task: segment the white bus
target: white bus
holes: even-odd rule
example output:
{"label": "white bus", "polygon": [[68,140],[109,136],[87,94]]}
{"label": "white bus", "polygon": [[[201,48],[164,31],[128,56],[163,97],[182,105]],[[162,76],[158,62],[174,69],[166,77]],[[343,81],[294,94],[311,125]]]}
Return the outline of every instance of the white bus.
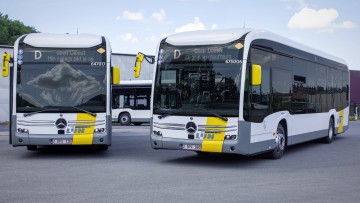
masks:
{"label": "white bus", "polygon": [[228,29],[230,30],[199,31],[180,33],[166,37],[161,41],[157,52],[152,97],[151,146],[156,149],[166,149],[193,150],[199,153],[206,152],[214,152],[235,153],[249,155],[268,152],[272,158],[280,158],[283,154],[286,147],[292,145],[316,139],[320,139],[329,144],[335,135],[343,132],[348,129],[349,101],[349,72],[345,61],[333,56],[297,43],[267,31],[244,29]]}
{"label": "white bus", "polygon": [[113,100],[112,118],[113,122],[117,122],[123,125],[129,125],[132,123],[135,125],[140,125],[143,123],[150,123],[150,114],[151,92],[152,80],[135,80],[133,81],[123,81],[118,85],[113,86],[112,90]]}
{"label": "white bus", "polygon": [[[22,36],[15,42],[12,60],[8,54],[3,55],[3,77],[10,76],[10,143],[14,146],[27,146],[28,150],[36,150],[38,146],[51,145],[96,145],[102,150],[106,150],[112,141],[111,102],[111,76],[115,84],[119,84],[119,69],[115,67],[110,67],[111,48],[108,40],[104,36],[88,35],[67,35],[45,34],[36,33]],[[13,66],[9,68],[9,62],[13,62]]]}

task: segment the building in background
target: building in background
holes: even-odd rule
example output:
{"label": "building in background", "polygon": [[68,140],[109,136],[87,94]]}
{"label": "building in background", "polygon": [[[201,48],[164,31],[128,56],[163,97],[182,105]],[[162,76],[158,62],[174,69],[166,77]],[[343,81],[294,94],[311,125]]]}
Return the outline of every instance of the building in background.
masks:
{"label": "building in background", "polygon": [[[121,81],[148,80],[153,80],[153,65],[144,60],[142,67],[141,73],[139,78],[134,78],[134,73],[133,69],[136,57],[136,54],[126,54],[112,53],[111,61],[113,66],[120,67],[120,77]],[[10,87],[9,80],[10,77],[0,77],[0,123],[7,122],[9,121],[9,91]],[[13,46],[6,46],[0,45],[0,51],[1,57],[4,52],[10,53],[13,57]]]}
{"label": "building in background", "polygon": [[356,70],[350,70],[350,115],[355,116],[356,116],[356,108],[357,110],[357,116],[359,116],[360,110],[360,71]]}

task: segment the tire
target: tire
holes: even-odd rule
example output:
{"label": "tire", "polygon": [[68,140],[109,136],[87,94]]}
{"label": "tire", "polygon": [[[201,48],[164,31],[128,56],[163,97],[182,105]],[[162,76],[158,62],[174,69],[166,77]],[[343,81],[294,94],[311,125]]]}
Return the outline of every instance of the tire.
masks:
{"label": "tire", "polygon": [[286,133],[282,125],[280,124],[278,124],[275,141],[275,147],[269,154],[270,158],[275,159],[279,159],[283,156],[286,146]]}
{"label": "tire", "polygon": [[134,126],[139,126],[143,124],[140,122],[136,122],[132,124],[136,125]]}
{"label": "tire", "polygon": [[98,145],[98,150],[100,151],[104,151],[108,150],[108,145]]}
{"label": "tire", "polygon": [[119,115],[119,119],[118,120],[121,125],[125,125],[126,126],[131,124],[131,119],[130,114],[126,113],[122,113]]}
{"label": "tire", "polygon": [[335,135],[334,122],[333,118],[330,118],[328,130],[328,135],[322,139],[323,143],[330,144],[332,141]]}
{"label": "tire", "polygon": [[36,145],[28,145],[27,148],[28,151],[36,151],[38,149]]}
{"label": "tire", "polygon": [[198,156],[207,156],[211,153],[209,152],[199,151],[195,151]]}

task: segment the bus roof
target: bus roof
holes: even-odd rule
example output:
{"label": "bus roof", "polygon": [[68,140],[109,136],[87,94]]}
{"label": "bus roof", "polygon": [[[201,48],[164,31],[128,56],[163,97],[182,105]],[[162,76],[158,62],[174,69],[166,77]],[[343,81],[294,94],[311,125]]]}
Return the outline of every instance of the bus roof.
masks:
{"label": "bus roof", "polygon": [[303,51],[329,59],[337,62],[342,64],[346,64],[345,60],[318,50],[299,43],[289,39],[265,30],[244,29],[238,28],[232,28],[234,29],[214,30],[208,30],[196,31],[184,32],[171,35],[166,38],[166,42],[173,45],[178,46],[182,46],[219,44],[226,44],[241,38],[247,33],[245,40],[249,43],[255,40],[260,39],[264,39],[280,43],[294,48]]}
{"label": "bus roof", "polygon": [[25,36],[24,41],[27,44],[36,47],[48,47],[71,48],[85,48],[92,47],[98,45],[102,43],[102,36],[89,34],[81,34],[77,35],[73,34],[53,34],[37,33],[33,33]]}
{"label": "bus roof", "polygon": [[247,33],[251,31],[251,29],[225,29],[223,30],[208,30],[196,31],[184,32],[171,35],[166,38],[166,42],[173,45],[177,46],[192,45],[200,45],[219,44],[223,44],[231,42],[236,40],[240,38]]}

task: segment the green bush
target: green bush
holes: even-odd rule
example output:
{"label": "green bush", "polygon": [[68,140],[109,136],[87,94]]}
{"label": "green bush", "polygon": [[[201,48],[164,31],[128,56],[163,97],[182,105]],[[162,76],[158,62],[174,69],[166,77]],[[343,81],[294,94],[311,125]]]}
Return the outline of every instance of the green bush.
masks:
{"label": "green bush", "polygon": [[349,120],[352,121],[356,121],[357,119],[356,120],[355,116],[349,116]]}

